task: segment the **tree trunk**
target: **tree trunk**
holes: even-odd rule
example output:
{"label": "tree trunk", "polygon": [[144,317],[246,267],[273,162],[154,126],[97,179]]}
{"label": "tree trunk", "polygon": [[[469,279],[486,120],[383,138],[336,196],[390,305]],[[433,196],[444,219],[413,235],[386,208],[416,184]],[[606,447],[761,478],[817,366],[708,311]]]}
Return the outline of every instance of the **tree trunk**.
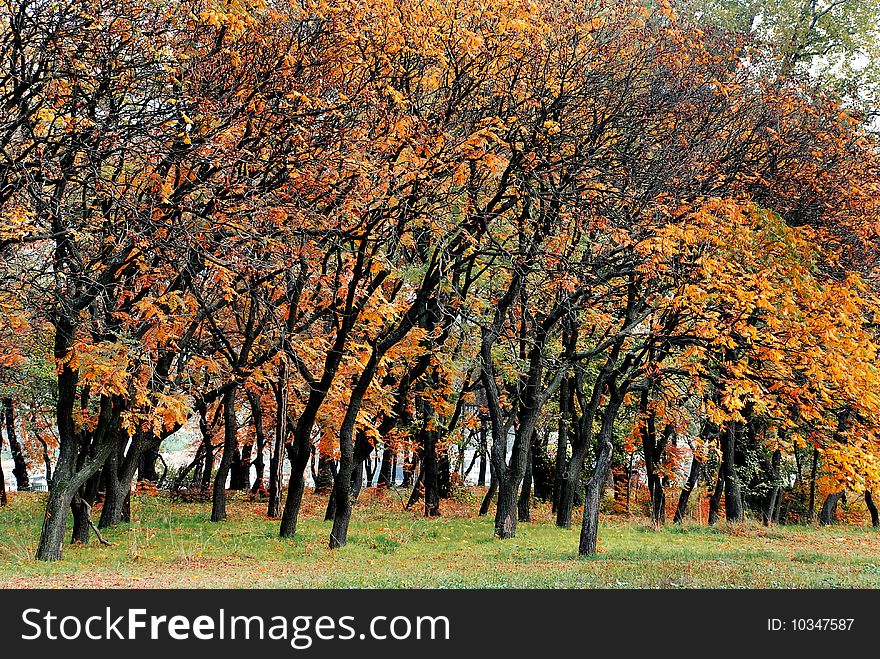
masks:
{"label": "tree trunk", "polygon": [[[5,481],[4,473],[2,467],[2,463],[0,463],[0,506],[4,506],[8,504]],[[0,451],[2,451],[3,445],[3,440],[2,433],[0,433]]]}
{"label": "tree trunk", "polygon": [[255,479],[251,489],[252,494],[257,494],[264,489],[264,476],[265,464],[264,460],[265,444],[265,432],[263,424],[263,414],[259,395],[255,392],[251,390],[247,390],[247,396],[251,413],[256,449],[253,463],[255,470]]}
{"label": "tree trunk", "polygon": [[145,450],[140,456],[138,471],[138,480],[156,483],[159,478],[156,468],[156,464],[159,456],[158,451],[158,447]]}
{"label": "tree trunk", "polygon": [[[98,528],[106,528],[128,520],[126,510],[131,491],[131,485],[139,463],[133,458],[140,450],[134,445],[126,455],[125,448],[129,441],[127,433],[121,429],[116,429],[113,449],[104,467],[105,498],[98,524]],[[138,434],[131,440],[132,444],[137,444],[147,441],[142,435]]]}
{"label": "tree trunk", "polygon": [[820,525],[832,525],[834,522],[834,517],[838,502],[846,503],[846,498],[845,491],[841,490],[841,491],[827,495],[821,510],[819,518]]}
{"label": "tree trunk", "polygon": [[485,425],[485,420],[481,416],[481,421],[479,431],[479,457],[478,486],[482,487],[486,485],[487,457],[488,450],[487,433]]}
{"label": "tree trunk", "polygon": [[702,469],[702,464],[695,454],[692,459],[690,470],[687,481],[681,491],[673,521],[677,524],[681,524],[684,518],[690,494],[696,486]]}
{"label": "tree trunk", "polygon": [[217,522],[223,521],[227,518],[226,505],[226,484],[237,443],[237,423],[235,409],[236,386],[232,386],[224,395],[223,402],[224,410],[223,414],[224,420],[224,439],[223,454],[214,480],[212,500],[211,522]]}
{"label": "tree trunk", "polygon": [[871,518],[872,526],[876,528],[880,527],[880,516],[878,516],[878,510],[873,499],[872,494],[870,490],[866,490],[864,496]]}
{"label": "tree trunk", "polygon": [[518,517],[520,521],[527,522],[531,522],[531,494],[533,478],[533,461],[534,457],[531,449],[518,501]]}
{"label": "tree trunk", "polygon": [[71,507],[73,515],[73,527],[72,531],[71,544],[88,544],[91,524],[91,506],[94,502],[97,496],[98,489],[100,478],[100,472],[94,474],[80,491],[79,496],[75,496],[72,502]]}
{"label": "tree trunk", "polygon": [[812,457],[811,473],[809,494],[808,517],[811,521],[815,519],[815,503],[816,485],[819,457],[819,453],[818,449],[814,449]]}
{"label": "tree trunk", "polygon": [[[56,561],[61,559],[69,509],[76,493],[103,465],[113,448],[111,427],[115,427],[122,407],[106,396],[101,397],[98,421],[92,435],[94,450],[81,468],[77,469],[77,464],[81,441],[74,422],[74,407],[76,399],[77,373],[64,364],[58,376],[58,399],[56,405],[56,414],[60,443],[59,456],[47,502],[36,556],[38,560]],[[67,353],[68,346],[63,337],[63,331],[59,329],[56,333],[55,355],[60,361]]]}
{"label": "tree trunk", "polygon": [[13,401],[11,397],[6,397],[2,399],[3,412],[8,440],[13,459],[14,465],[12,473],[16,480],[16,486],[19,491],[26,491],[30,489],[30,486],[25,456],[16,434]]}
{"label": "tree trunk", "polygon": [[423,456],[421,476],[421,480],[424,487],[424,517],[435,517],[440,516],[440,496],[437,451],[437,433],[431,429],[423,432]]}
{"label": "tree trunk", "polygon": [[497,492],[497,480],[494,475],[494,469],[491,468],[491,462],[490,465],[490,485],[482,501],[478,514],[481,516],[487,515],[492,502]]}
{"label": "tree trunk", "polygon": [[394,455],[391,446],[386,444],[383,449],[381,465],[378,478],[377,485],[378,488],[383,489],[393,487],[393,459]]}
{"label": "tree trunk", "polygon": [[279,379],[274,389],[276,406],[276,416],[274,434],[274,441],[270,458],[270,469],[269,490],[267,510],[267,516],[271,519],[276,519],[282,516],[281,499],[281,484],[283,473],[284,447],[287,437],[288,412],[287,407],[288,400],[287,395],[286,367],[283,363],[280,368]]}
{"label": "tree trunk", "polygon": [[569,378],[564,378],[560,384],[559,393],[559,408],[560,416],[557,434],[557,447],[555,459],[555,472],[552,507],[552,512],[557,514],[561,498],[564,476],[568,459],[568,429],[569,425],[568,402],[570,397],[569,392]]}
{"label": "tree trunk", "polygon": [[779,499],[782,491],[782,484],[780,479],[781,457],[781,451],[777,449],[773,453],[770,464],[770,470],[771,486],[766,505],[762,512],[763,524],[768,525],[774,521],[774,515],[779,503]]}
{"label": "tree trunk", "polygon": [[618,410],[622,402],[623,392],[614,392],[610,399],[602,416],[602,424],[599,432],[596,461],[593,473],[587,483],[585,491],[584,510],[579,546],[579,555],[594,555],[597,551],[599,516],[599,510],[602,491],[609,474],[613,453],[613,430]]}
{"label": "tree trunk", "polygon": [[724,458],[722,463],[725,485],[725,513],[727,521],[737,523],[742,522],[744,518],[742,496],[739,481],[735,468],[734,457],[738,434],[739,423],[732,421],[728,425],[727,431],[722,436],[722,449],[724,453]]}
{"label": "tree trunk", "polygon": [[717,523],[719,516],[720,505],[724,489],[724,483],[723,466],[719,464],[717,479],[715,489],[710,500],[708,519],[708,524],[713,525]]}

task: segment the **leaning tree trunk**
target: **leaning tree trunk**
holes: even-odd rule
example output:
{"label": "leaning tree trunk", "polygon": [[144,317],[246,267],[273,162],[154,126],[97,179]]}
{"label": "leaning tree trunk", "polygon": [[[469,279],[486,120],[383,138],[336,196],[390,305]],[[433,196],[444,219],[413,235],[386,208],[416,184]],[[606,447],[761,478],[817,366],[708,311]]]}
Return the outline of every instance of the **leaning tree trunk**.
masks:
{"label": "leaning tree trunk", "polygon": [[226,483],[237,442],[237,428],[235,410],[236,387],[232,386],[224,395],[223,401],[224,409],[224,441],[223,454],[214,481],[212,500],[211,522],[217,522],[227,519],[226,506]]}
{"label": "leaning tree trunk", "polygon": [[599,510],[602,491],[609,475],[613,452],[613,430],[618,410],[622,402],[622,396],[621,392],[616,392],[610,399],[602,416],[602,424],[599,432],[597,444],[596,462],[593,473],[586,485],[583,518],[579,544],[579,555],[594,555],[597,551],[599,516]]}
{"label": "leaning tree trunk", "polygon": [[91,477],[80,491],[79,496],[75,496],[72,502],[71,506],[73,514],[73,527],[72,531],[71,544],[88,544],[91,524],[91,507],[94,503],[97,496],[100,479],[100,472],[97,472]]}
{"label": "leaning tree trunk", "polygon": [[834,522],[834,517],[837,506],[839,502],[846,503],[846,499],[845,490],[834,493],[830,493],[826,498],[820,512],[819,521],[820,525],[832,525]]}
{"label": "leaning tree trunk", "polygon": [[771,524],[774,520],[776,511],[779,506],[782,490],[782,485],[780,473],[781,465],[781,451],[777,449],[774,452],[770,464],[770,468],[771,486],[766,506],[762,512],[763,521],[765,525]]}
{"label": "leaning tree trunk", "polygon": [[687,481],[681,491],[673,522],[680,525],[684,519],[690,494],[696,486],[702,469],[702,464],[695,453],[691,465]]}
{"label": "leaning tree trunk", "polygon": [[161,440],[139,430],[131,440],[129,448],[125,453],[125,448],[129,441],[128,435],[121,429],[115,429],[114,434],[114,448],[105,465],[104,473],[106,490],[104,503],[98,525],[101,529],[118,524],[126,519],[132,482],[140,464],[140,457],[146,450],[157,449]]}
{"label": "leaning tree trunk", "polygon": [[16,480],[16,486],[19,491],[25,491],[30,489],[26,460],[21,445],[18,441],[15,426],[15,417],[12,397],[5,397],[2,401],[6,429],[14,464],[12,473]]}
{"label": "leaning tree trunk", "polygon": [[[73,412],[76,398],[77,374],[64,364],[58,377],[58,399],[56,411],[60,444],[59,456],[46,506],[36,557],[40,560],[54,561],[61,560],[69,508],[78,491],[103,465],[113,448],[111,427],[116,427],[121,406],[106,396],[101,396],[99,418],[91,438],[95,449],[81,467],[77,469],[81,438],[75,427]],[[67,353],[66,347],[59,351],[56,337],[56,355],[60,354],[59,359]]]}
{"label": "leaning tree trunk", "polygon": [[497,492],[497,479],[495,478],[494,469],[490,461],[490,484],[480,506],[479,512],[479,516],[483,516],[487,515],[492,502]]}

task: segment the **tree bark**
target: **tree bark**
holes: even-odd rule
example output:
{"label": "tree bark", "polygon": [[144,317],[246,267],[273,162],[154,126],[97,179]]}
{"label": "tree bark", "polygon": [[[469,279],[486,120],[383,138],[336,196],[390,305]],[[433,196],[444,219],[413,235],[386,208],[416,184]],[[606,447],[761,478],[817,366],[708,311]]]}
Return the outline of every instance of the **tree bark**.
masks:
{"label": "tree bark", "polygon": [[3,412],[8,440],[13,459],[14,465],[12,473],[16,480],[16,486],[19,491],[26,491],[30,489],[30,484],[25,456],[17,437],[15,425],[15,416],[12,397],[6,397],[2,399]]}
{"label": "tree bark", "polygon": [[483,516],[487,515],[492,502],[497,492],[497,480],[494,475],[494,470],[491,469],[491,462],[490,465],[490,485],[481,503],[478,515]]}
{"label": "tree bark", "polygon": [[708,519],[708,524],[712,525],[716,524],[719,518],[720,503],[724,492],[724,486],[725,482],[723,472],[723,466],[719,463],[716,485],[712,496],[710,500]]}
{"label": "tree bark", "polygon": [[866,490],[864,495],[865,501],[871,517],[872,527],[876,528],[880,527],[880,515],[878,515],[878,510],[873,498],[870,490]]}
{"label": "tree bark", "polygon": [[702,465],[695,453],[692,459],[689,475],[687,480],[681,491],[673,522],[680,525],[684,519],[690,494],[696,486],[702,469]]}
{"label": "tree bark", "polygon": [[726,431],[722,436],[722,448],[724,455],[722,466],[724,475],[725,505],[725,514],[728,522],[738,523],[743,521],[744,515],[741,490],[738,476],[735,469],[734,457],[738,433],[739,422],[730,421]]}
{"label": "tree bark", "polygon": [[815,503],[816,485],[819,457],[819,453],[818,449],[814,449],[812,457],[810,484],[809,494],[808,517],[811,521],[815,519]]}
{"label": "tree bark", "polygon": [[[4,506],[8,504],[5,481],[4,473],[2,467],[2,463],[0,463],[0,506]],[[3,445],[3,440],[2,433],[0,433],[0,451],[2,451]]]}
{"label": "tree bark", "polygon": [[842,490],[838,492],[828,494],[824,502],[820,513],[819,520],[820,525],[832,525],[834,522],[834,517],[837,506],[840,501],[846,503],[846,498],[845,491]]}
{"label": "tree bark", "polygon": [[579,546],[579,555],[594,555],[597,551],[599,516],[599,510],[602,490],[610,472],[613,450],[613,434],[614,424],[623,396],[623,392],[615,391],[611,395],[603,414],[597,444],[596,462],[593,473],[586,485],[585,492],[584,511]]}
{"label": "tree bark", "polygon": [[518,501],[518,517],[520,521],[527,522],[531,522],[531,494],[533,479],[533,452],[530,450],[525,474]]}
{"label": "tree bark", "polygon": [[[58,379],[58,399],[56,405],[56,414],[60,443],[59,456],[47,502],[36,556],[37,560],[56,561],[62,558],[68,511],[75,496],[88,479],[102,467],[114,446],[111,429],[115,426],[121,411],[121,403],[115,402],[108,397],[101,396],[99,418],[92,436],[94,451],[81,467],[77,469],[80,441],[74,422],[74,408],[76,400],[77,376],[75,371],[62,362]],[[60,360],[67,355],[69,345],[62,329],[56,332],[55,356]]]}
{"label": "tree bark", "polygon": [[266,441],[263,420],[262,408],[259,395],[255,392],[248,390],[247,394],[252,416],[252,421],[255,435],[256,451],[255,457],[253,463],[255,470],[255,479],[250,491],[254,494],[257,494],[264,490],[264,478],[265,462],[264,457]]}
{"label": "tree bark", "polygon": [[211,521],[216,522],[224,521],[227,517],[226,506],[226,483],[237,442],[237,421],[235,411],[235,400],[237,387],[233,386],[223,396],[224,439],[223,454],[215,476],[213,487]]}

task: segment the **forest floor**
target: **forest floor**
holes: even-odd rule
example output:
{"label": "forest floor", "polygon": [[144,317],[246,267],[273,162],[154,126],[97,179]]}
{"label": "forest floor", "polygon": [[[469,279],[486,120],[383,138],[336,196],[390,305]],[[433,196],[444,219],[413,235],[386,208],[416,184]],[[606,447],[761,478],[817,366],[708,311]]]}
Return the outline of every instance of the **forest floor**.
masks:
{"label": "forest floor", "polygon": [[0,587],[79,587],[110,588],[209,587],[572,588],[610,587],[617,588],[741,587],[750,588],[817,587],[880,587],[880,533],[868,527],[851,525],[829,527],[781,526],[766,528],[752,521],[735,527],[722,524],[712,528],[694,523],[655,529],[642,517],[602,516],[599,555],[586,559],[577,558],[579,523],[570,530],[555,528],[548,508],[535,508],[532,523],[520,523],[515,539],[500,541],[492,537],[492,518],[475,516],[481,492],[473,488],[443,503],[443,517],[427,521],[415,511],[403,511],[402,492],[365,491],[354,511],[347,547],[333,551],[326,548],[330,524],[323,522],[324,497],[306,497],[296,539],[284,540],[277,538],[278,522],[265,518],[265,503],[232,497],[226,523],[209,522],[210,503],[171,503],[164,495],[133,497],[131,523],[105,532],[112,545],[66,546],[62,562],[47,564],[33,559],[40,526],[44,493],[11,494],[9,505],[0,509]]}

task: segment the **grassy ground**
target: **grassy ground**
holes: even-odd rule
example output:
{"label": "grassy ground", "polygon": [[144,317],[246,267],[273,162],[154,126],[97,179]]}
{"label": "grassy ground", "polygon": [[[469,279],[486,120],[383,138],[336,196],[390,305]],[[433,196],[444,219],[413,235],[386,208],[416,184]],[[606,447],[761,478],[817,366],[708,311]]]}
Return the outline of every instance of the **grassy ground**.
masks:
{"label": "grassy ground", "polygon": [[501,541],[492,538],[492,519],[475,517],[478,492],[465,493],[456,501],[444,502],[444,517],[427,521],[416,513],[403,511],[399,495],[367,492],[356,508],[347,547],[332,552],[325,547],[330,524],[322,521],[324,499],[308,498],[296,540],[277,539],[277,522],[265,519],[263,503],[235,499],[229,506],[229,521],[218,524],[209,523],[209,503],[171,503],[162,496],[139,496],[133,500],[132,523],[106,532],[113,546],[67,546],[63,562],[48,564],[33,560],[39,528],[43,494],[16,494],[0,512],[0,587],[476,587],[480,588],[697,587],[880,587],[880,533],[859,526],[765,528],[751,522],[739,527],[685,525],[655,530],[641,518],[603,517],[598,557],[577,559],[578,528],[564,530],[554,527],[548,510],[536,510],[534,523],[520,525],[516,539]]}

